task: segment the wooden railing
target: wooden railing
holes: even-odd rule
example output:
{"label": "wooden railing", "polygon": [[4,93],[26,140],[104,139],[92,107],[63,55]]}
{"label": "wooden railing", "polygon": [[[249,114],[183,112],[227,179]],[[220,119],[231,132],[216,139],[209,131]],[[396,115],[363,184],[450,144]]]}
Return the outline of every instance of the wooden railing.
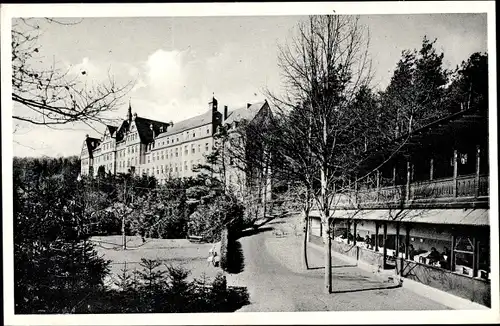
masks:
{"label": "wooden railing", "polygon": [[432,180],[414,183],[410,184],[410,199],[440,198],[454,197],[454,178],[444,178],[442,179]]}
{"label": "wooden railing", "polygon": [[474,174],[469,175],[459,176],[456,178],[444,178],[433,180],[414,182],[408,185],[403,185],[366,189],[338,194],[334,202],[334,206],[364,206],[374,204],[382,204],[386,203],[401,204],[412,202],[430,201],[451,198],[470,198],[485,197],[489,196],[489,175],[483,175],[478,177]]}
{"label": "wooden railing", "polygon": [[479,176],[479,196],[489,196],[489,175]]}

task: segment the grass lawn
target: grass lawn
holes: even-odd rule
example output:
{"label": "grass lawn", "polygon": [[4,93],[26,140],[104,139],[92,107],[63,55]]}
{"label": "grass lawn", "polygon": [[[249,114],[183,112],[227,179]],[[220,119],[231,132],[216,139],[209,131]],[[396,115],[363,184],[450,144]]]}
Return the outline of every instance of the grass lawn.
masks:
{"label": "grass lawn", "polygon": [[[191,272],[187,280],[195,278],[201,280],[204,274],[208,279],[212,280],[218,272],[222,271],[219,267],[215,267],[207,262],[208,253],[213,244],[209,243],[192,243],[185,239],[150,239],[149,237],[143,245],[141,238],[136,236],[127,236],[127,250],[122,250],[122,238],[119,236],[97,236],[90,238],[95,245],[97,251],[104,259],[111,260],[110,269],[110,275],[105,282],[111,285],[117,274],[120,274],[126,263],[128,272],[132,272],[136,269],[141,270],[140,264],[142,258],[161,260],[165,265],[182,266]],[[218,245],[216,249],[219,254],[221,252]],[[161,269],[167,269],[163,265]]]}

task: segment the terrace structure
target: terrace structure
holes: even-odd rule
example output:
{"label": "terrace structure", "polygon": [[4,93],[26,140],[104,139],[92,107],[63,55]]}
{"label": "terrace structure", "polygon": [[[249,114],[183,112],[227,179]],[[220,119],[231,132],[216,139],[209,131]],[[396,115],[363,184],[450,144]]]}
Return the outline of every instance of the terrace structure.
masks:
{"label": "terrace structure", "polygon": [[[401,277],[411,279],[484,305],[490,306],[490,280],[489,174],[488,121],[487,110],[470,110],[461,111],[434,122],[373,151],[361,165],[347,190],[337,195],[330,225],[332,240],[332,251],[341,253],[361,262],[373,265],[385,270],[392,269]],[[323,244],[323,238],[327,236],[317,211],[313,211],[310,218],[309,241]]]}

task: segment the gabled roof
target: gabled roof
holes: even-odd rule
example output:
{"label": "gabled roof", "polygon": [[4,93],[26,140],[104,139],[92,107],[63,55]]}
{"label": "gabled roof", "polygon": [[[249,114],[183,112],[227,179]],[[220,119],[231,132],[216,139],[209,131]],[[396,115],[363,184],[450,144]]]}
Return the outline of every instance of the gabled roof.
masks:
{"label": "gabled roof", "polygon": [[248,108],[247,106],[233,110],[229,112],[227,117],[225,121],[224,119],[224,124],[230,124],[236,121],[246,120],[249,121],[253,120],[258,113],[267,103],[266,101],[260,101],[262,102],[255,103],[249,106]]}
{"label": "gabled roof", "polygon": [[118,127],[117,126],[107,125],[106,126],[107,130],[108,129],[110,136],[113,136],[114,134],[118,129]]}
{"label": "gabled roof", "polygon": [[212,109],[203,114],[181,121],[172,124],[174,125],[170,127],[169,126],[168,130],[160,135],[161,137],[166,136],[172,135],[180,132],[194,128],[208,124],[212,122]]}
{"label": "gabled roof", "polygon": [[[134,120],[138,131],[141,142],[146,143],[153,142],[154,136],[159,134],[162,127],[163,127],[163,130],[167,130],[170,124],[166,122],[163,122],[149,119],[136,116]],[[151,129],[151,125],[152,127],[154,129]],[[154,135],[153,133],[154,130]]]}
{"label": "gabled roof", "polygon": [[92,156],[92,152],[98,147],[100,143],[100,139],[91,137],[87,137],[85,140],[86,145],[88,150],[89,156],[93,157]]}
{"label": "gabled roof", "polygon": [[124,120],[118,130],[116,136],[116,140],[117,142],[123,140],[124,136],[124,134],[128,131],[130,126],[128,120]]}

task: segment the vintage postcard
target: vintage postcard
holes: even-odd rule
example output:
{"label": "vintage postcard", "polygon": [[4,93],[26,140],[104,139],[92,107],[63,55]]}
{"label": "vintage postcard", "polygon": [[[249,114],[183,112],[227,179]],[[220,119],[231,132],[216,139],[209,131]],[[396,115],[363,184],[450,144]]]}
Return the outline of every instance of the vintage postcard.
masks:
{"label": "vintage postcard", "polygon": [[326,324],[490,323],[499,322],[498,203],[495,2],[391,2],[96,4],[2,5],[2,107],[4,306],[5,325]]}

